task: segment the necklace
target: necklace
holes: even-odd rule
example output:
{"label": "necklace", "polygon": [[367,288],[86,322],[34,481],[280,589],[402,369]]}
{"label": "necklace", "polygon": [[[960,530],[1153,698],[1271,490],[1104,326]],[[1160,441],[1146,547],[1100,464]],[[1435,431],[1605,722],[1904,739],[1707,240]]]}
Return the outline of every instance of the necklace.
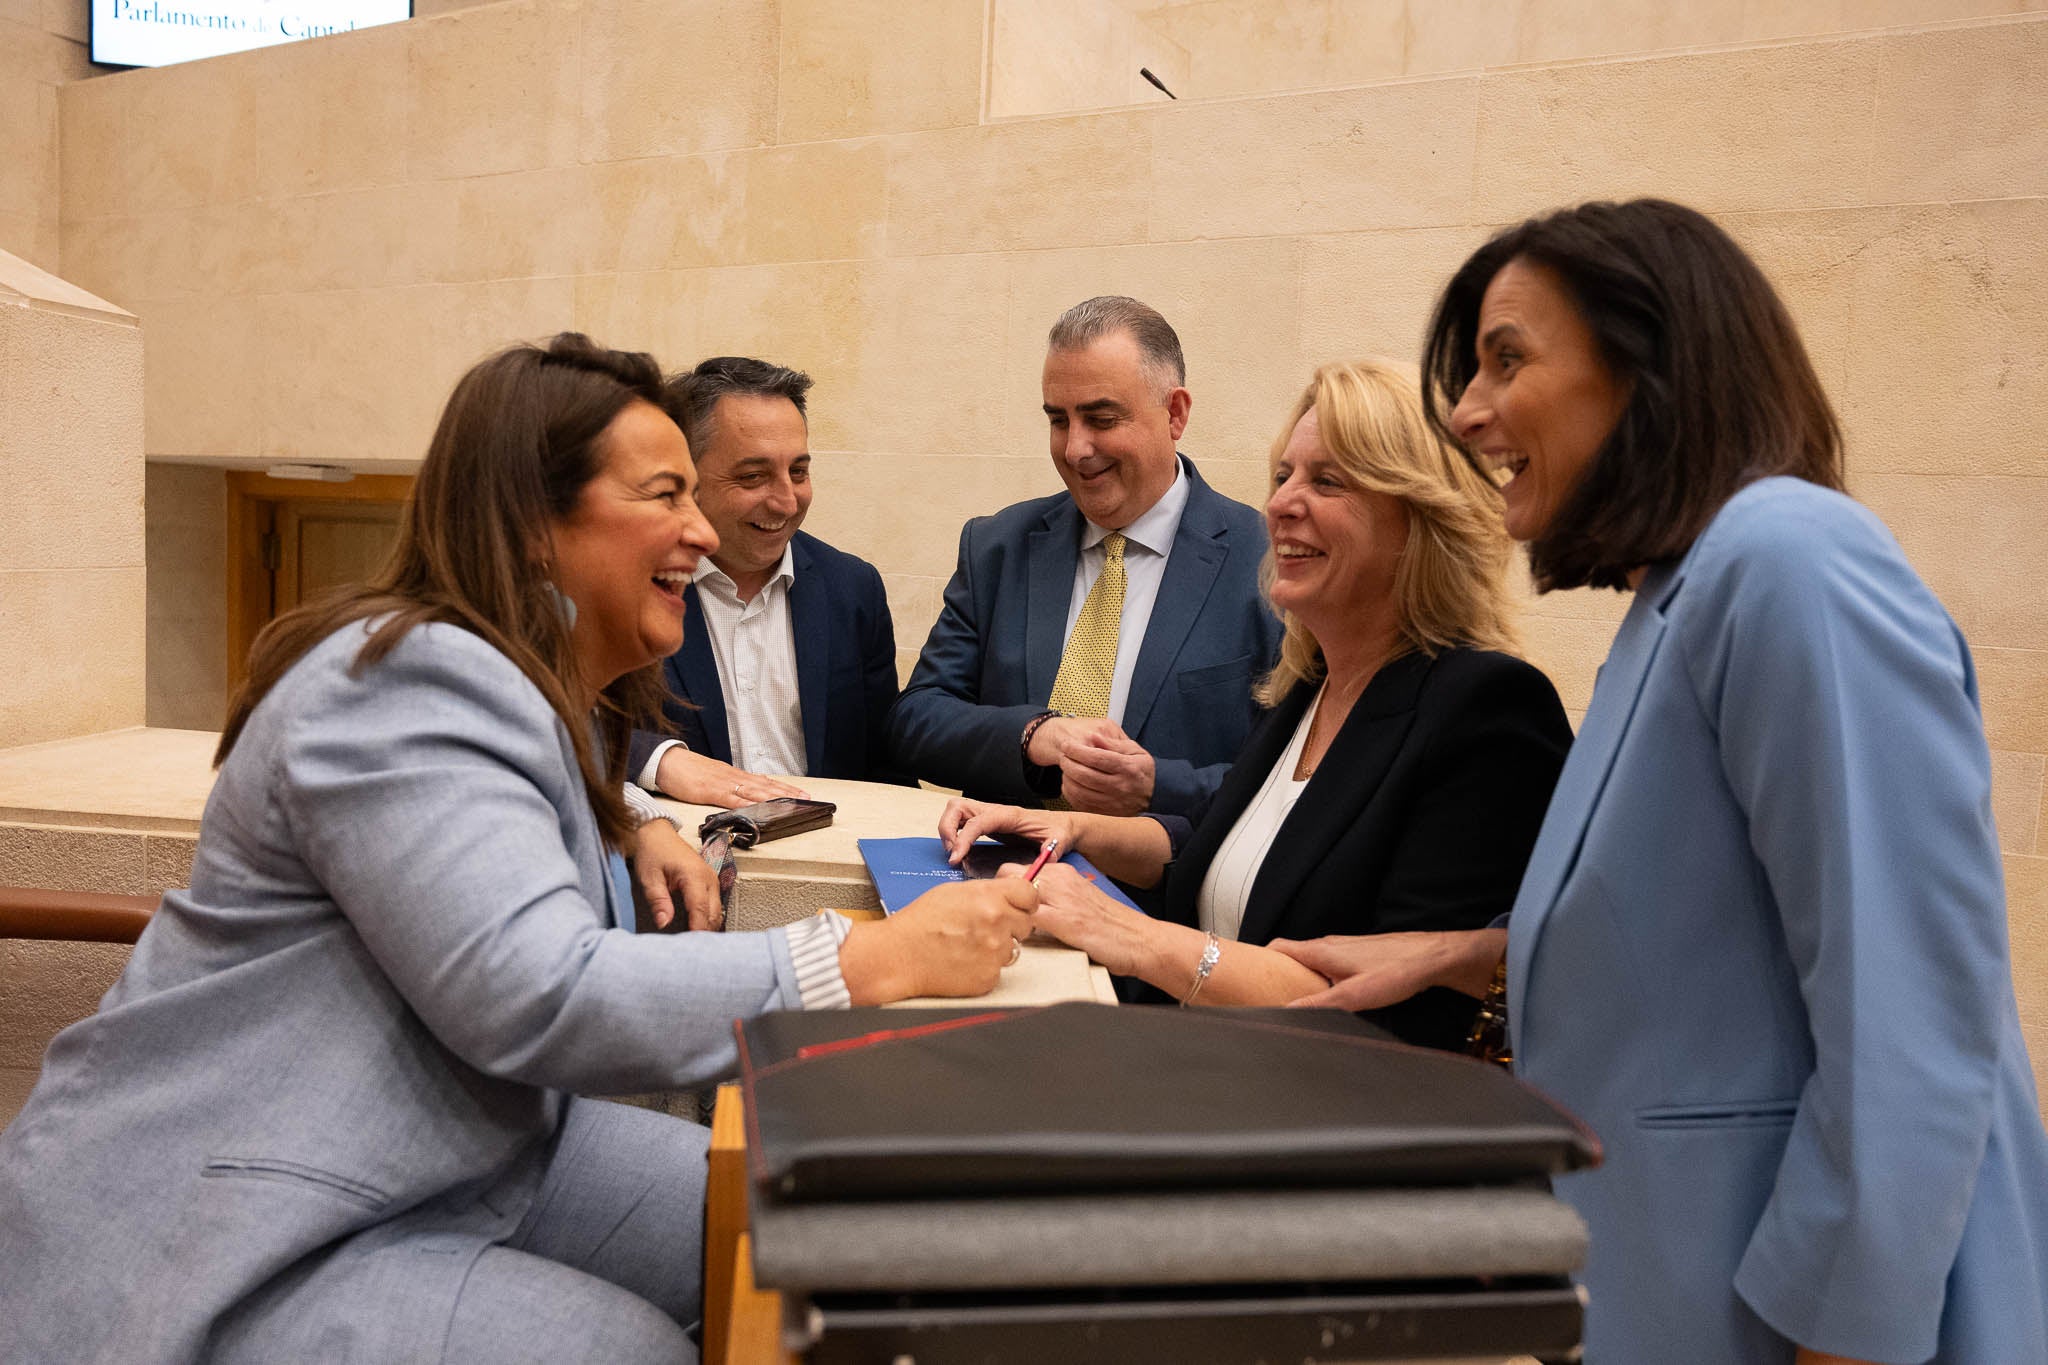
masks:
{"label": "necklace", "polygon": [[[1294,780],[1298,782],[1306,781],[1313,777],[1324,754],[1317,750],[1318,735],[1323,731],[1324,717],[1331,704],[1333,686],[1327,677],[1314,702],[1308,732],[1295,767]],[[1345,689],[1350,693],[1341,706],[1339,726],[1378,670],[1376,666],[1363,674],[1356,687]]]}

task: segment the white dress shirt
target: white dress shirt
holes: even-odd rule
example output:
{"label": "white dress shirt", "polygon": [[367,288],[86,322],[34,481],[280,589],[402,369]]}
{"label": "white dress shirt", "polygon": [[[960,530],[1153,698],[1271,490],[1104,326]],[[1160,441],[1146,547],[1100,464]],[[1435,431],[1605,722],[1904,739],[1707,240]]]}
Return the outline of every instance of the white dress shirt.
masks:
{"label": "white dress shirt", "polygon": [[1305,711],[1290,742],[1273,767],[1256,797],[1245,809],[1219,847],[1197,894],[1198,927],[1226,939],[1237,940],[1250,892],[1280,828],[1296,804],[1308,782],[1294,777],[1322,698],[1322,688]]}
{"label": "white dress shirt", "polygon": [[[735,582],[708,558],[701,560],[693,578],[724,697],[732,766],[755,774],[804,776],[807,766],[789,592],[794,579],[793,554],[788,546],[770,580],[749,601],[741,602]],[[652,788],[662,755],[678,741],[667,741],[654,750],[637,779]]]}
{"label": "white dress shirt", "polygon": [[[1174,482],[1153,507],[1121,530],[1126,539],[1125,556],[1126,587],[1107,716],[1122,725],[1133,672],[1191,487],[1176,457]],[[1078,556],[1063,641],[1071,635],[1087,597],[1103,569],[1108,554],[1102,544],[1111,531],[1085,520],[1081,552]]]}

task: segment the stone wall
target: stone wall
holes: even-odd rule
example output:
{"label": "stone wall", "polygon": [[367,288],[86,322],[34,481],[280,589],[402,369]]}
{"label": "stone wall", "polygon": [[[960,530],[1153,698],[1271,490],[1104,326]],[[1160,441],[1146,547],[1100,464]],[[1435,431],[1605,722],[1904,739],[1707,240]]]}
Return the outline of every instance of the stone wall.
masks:
{"label": "stone wall", "polygon": [[142,724],[144,717],[144,580],[141,340],[133,317],[5,252],[0,252],[0,661],[0,748]]}

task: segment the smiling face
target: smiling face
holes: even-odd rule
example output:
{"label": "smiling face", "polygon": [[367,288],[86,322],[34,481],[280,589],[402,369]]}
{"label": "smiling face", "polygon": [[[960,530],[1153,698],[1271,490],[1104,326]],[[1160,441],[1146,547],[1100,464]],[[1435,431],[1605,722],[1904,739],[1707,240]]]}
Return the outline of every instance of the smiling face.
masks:
{"label": "smiling face", "polygon": [[1050,425],[1050,450],[1057,470],[1082,514],[1095,525],[1112,530],[1122,529],[1151,509],[1172,485],[1176,469],[1175,445],[1186,425],[1192,399],[1184,387],[1161,388],[1144,366],[1140,349],[1128,331],[1114,331],[1076,349],[1054,349],[1047,354],[1043,374],[1043,406]]}
{"label": "smiling face", "polygon": [[1317,412],[1311,407],[1297,422],[1288,441],[1271,466],[1272,488],[1266,508],[1267,530],[1276,565],[1270,597],[1276,607],[1297,617],[1327,648],[1341,635],[1387,619],[1393,608],[1395,574],[1408,542],[1409,518],[1405,506],[1391,495],[1363,490],[1350,483],[1323,444]]}
{"label": "smiling face", "polygon": [[698,463],[701,507],[718,535],[719,547],[712,561],[734,581],[744,598],[751,598],[779,565],[786,547],[805,519],[813,495],[805,418],[790,400],[779,395],[729,394],[719,398],[712,412],[710,435]]}
{"label": "smiling face", "polygon": [[1451,415],[1451,428],[1503,485],[1506,529],[1518,541],[1542,537],[1617,423],[1628,393],[1601,357],[1595,336],[1554,271],[1519,257],[1502,266],[1485,289],[1475,330],[1477,370]]}
{"label": "smiling face", "polygon": [[685,605],[683,594],[701,556],[717,550],[719,540],[693,500],[696,478],[682,432],[658,407],[637,400],[618,412],[598,440],[604,466],[582,489],[571,512],[551,526],[552,577],[557,588],[577,606],[572,638],[587,684],[599,689],[622,675],[666,657],[681,646]]}

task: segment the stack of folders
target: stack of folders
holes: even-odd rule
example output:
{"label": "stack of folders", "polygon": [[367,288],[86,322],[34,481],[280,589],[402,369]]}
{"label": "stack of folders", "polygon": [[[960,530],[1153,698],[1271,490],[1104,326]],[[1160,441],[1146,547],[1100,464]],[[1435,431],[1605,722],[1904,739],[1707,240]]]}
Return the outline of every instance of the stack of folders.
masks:
{"label": "stack of folders", "polygon": [[1530,1355],[1549,1362],[1577,1359],[1584,1300],[1569,1279],[1586,1255],[1584,1224],[1549,1194],[1546,1178],[1598,1162],[1597,1141],[1567,1113],[1493,1066],[1402,1045],[1344,1013],[1276,1010],[1178,1010],[1067,1004],[1034,1009],[927,1012],[914,1022],[885,1011],[770,1014],[738,1024],[746,1105],[756,1283],[783,1292],[787,1342],[812,1362],[1120,1362],[1445,1360]]}

